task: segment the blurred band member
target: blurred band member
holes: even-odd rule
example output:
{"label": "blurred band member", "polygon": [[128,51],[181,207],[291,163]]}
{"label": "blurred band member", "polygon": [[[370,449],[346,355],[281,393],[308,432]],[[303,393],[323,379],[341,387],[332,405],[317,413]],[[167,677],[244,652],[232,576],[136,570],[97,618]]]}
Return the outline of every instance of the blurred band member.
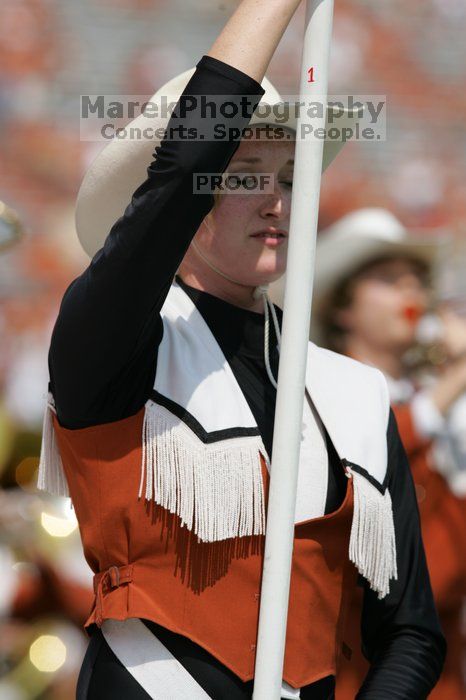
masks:
{"label": "blurred band member", "polygon": [[[463,700],[466,692],[462,676],[462,660],[464,641],[461,634],[461,614],[466,586],[466,556],[465,500],[460,488],[451,489],[451,483],[462,483],[461,464],[450,464],[448,482],[439,472],[435,449],[447,442],[450,415],[464,398],[466,390],[466,321],[447,308],[436,308],[443,327],[442,350],[445,362],[426,377],[418,376],[407,364],[408,351],[416,346],[419,323],[432,304],[432,278],[439,246],[432,238],[428,242],[409,236],[399,221],[387,211],[373,208],[360,210],[347,215],[321,234],[318,239],[312,335],[324,346],[382,370],[387,379],[392,404],[415,481],[425,548],[433,589],[448,647],[447,661],[439,682],[430,697],[436,700]],[[354,606],[347,633],[348,652],[337,687],[337,700],[353,699],[366,668],[366,663],[360,652],[356,606]],[[463,436],[466,431],[466,421],[462,427]]]}

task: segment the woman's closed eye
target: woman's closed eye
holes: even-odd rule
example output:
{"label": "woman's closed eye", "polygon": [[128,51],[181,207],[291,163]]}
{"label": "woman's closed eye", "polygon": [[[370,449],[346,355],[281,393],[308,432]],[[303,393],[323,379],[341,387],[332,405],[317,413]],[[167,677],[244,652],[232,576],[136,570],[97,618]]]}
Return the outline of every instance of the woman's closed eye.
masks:
{"label": "woman's closed eye", "polygon": [[280,182],[279,183],[291,189],[293,185],[293,180],[286,179],[282,179],[278,181]]}
{"label": "woman's closed eye", "polygon": [[260,181],[259,176],[253,173],[231,173],[225,177],[225,184],[228,188],[235,189],[239,189],[240,187],[245,189],[250,190],[259,185]]}

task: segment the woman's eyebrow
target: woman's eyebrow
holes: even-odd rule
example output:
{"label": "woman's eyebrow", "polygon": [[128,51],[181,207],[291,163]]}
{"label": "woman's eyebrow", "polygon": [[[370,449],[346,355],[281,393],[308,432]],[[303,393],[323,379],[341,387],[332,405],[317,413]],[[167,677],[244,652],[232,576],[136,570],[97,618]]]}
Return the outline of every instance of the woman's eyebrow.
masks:
{"label": "woman's eyebrow", "polygon": [[261,158],[257,157],[246,157],[244,158],[240,158],[234,161],[234,163],[241,163],[239,162],[248,163],[254,163],[261,162]]}
{"label": "woman's eyebrow", "polygon": [[[235,160],[232,164],[241,163],[257,163],[262,161],[263,160],[259,157],[247,157],[243,158],[240,158]],[[285,165],[293,165],[294,163],[294,158],[290,158]]]}

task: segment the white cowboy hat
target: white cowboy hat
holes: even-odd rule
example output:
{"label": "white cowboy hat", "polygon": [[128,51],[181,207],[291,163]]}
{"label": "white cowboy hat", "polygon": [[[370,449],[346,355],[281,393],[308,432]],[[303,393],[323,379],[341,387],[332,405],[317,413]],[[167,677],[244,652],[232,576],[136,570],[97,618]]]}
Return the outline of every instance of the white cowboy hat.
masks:
{"label": "white cowboy hat", "polygon": [[[78,194],[75,219],[78,237],[86,253],[91,257],[101,248],[112,226],[123,213],[131,199],[133,193],[146,178],[148,167],[152,161],[155,148],[160,144],[160,139],[131,139],[129,130],[150,128],[152,133],[167,126],[168,118],[164,117],[156,118],[142,113],[127,126],[125,137],[113,139],[96,157],[85,175]],[[163,95],[177,102],[195,71],[195,67],[180,74],[165,84],[151,98],[150,103],[158,103]],[[281,113],[278,117],[274,111],[269,109],[267,118],[261,118],[254,113],[249,124],[270,124],[296,130],[297,120],[294,115],[295,109],[288,109],[289,118],[284,122]],[[362,110],[343,110],[327,105],[327,116],[332,109],[332,119],[337,121],[340,132],[346,127],[355,126],[362,114]],[[265,91],[259,106],[283,104],[280,95],[267,78],[263,79],[262,86]],[[345,141],[326,140],[324,145],[323,170],[327,168],[344,145]]]}
{"label": "white cowboy hat", "polygon": [[[373,207],[356,210],[344,216],[335,223],[319,233],[316,246],[316,259],[313,294],[312,337],[319,338],[317,314],[324,306],[330,295],[337,287],[365,264],[384,256],[399,256],[411,258],[425,262],[431,270],[438,260],[440,248],[447,241],[446,237],[426,238],[411,235],[399,220],[388,210]],[[270,285],[269,296],[278,306],[283,306],[285,275]]]}
{"label": "white cowboy hat", "polygon": [[382,208],[362,208],[346,215],[329,227],[320,232],[317,242],[316,255],[316,266],[314,286],[314,305],[319,307],[340,282],[344,281],[365,264],[380,257],[388,256],[392,257],[396,256],[409,257],[424,262],[430,267],[435,263],[439,250],[439,238],[412,236],[402,223],[390,212]]}

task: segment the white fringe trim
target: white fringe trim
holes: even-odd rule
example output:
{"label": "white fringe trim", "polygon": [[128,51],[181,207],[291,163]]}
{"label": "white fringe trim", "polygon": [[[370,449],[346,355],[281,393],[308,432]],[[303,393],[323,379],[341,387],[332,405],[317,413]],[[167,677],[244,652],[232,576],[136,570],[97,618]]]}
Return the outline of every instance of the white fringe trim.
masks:
{"label": "white fringe trim", "polygon": [[353,478],[354,496],[354,508],[349,549],[349,558],[356,566],[360,574],[369,582],[372,589],[378,593],[378,599],[384,598],[389,592],[390,588],[389,583],[391,579],[397,579],[397,568],[395,535],[391,497],[387,487],[384,496],[363,476],[346,466],[347,475]]}
{"label": "white fringe trim", "polygon": [[55,404],[52,393],[48,391],[46,405],[44,413],[42,439],[38,478],[37,485],[38,489],[48,492],[53,495],[69,497],[68,485],[66,479],[53,425],[52,416],[52,412],[56,413]]}
{"label": "white fringe trim", "polygon": [[164,407],[149,399],[146,403],[144,416],[141,476],[139,497],[143,496],[143,488],[145,482],[145,500],[153,500],[169,511],[178,515],[182,524],[193,530],[201,541],[212,542],[236,537],[265,534],[265,506],[261,468],[260,453],[266,457],[260,436],[228,439],[211,444],[204,444],[189,427]]}

